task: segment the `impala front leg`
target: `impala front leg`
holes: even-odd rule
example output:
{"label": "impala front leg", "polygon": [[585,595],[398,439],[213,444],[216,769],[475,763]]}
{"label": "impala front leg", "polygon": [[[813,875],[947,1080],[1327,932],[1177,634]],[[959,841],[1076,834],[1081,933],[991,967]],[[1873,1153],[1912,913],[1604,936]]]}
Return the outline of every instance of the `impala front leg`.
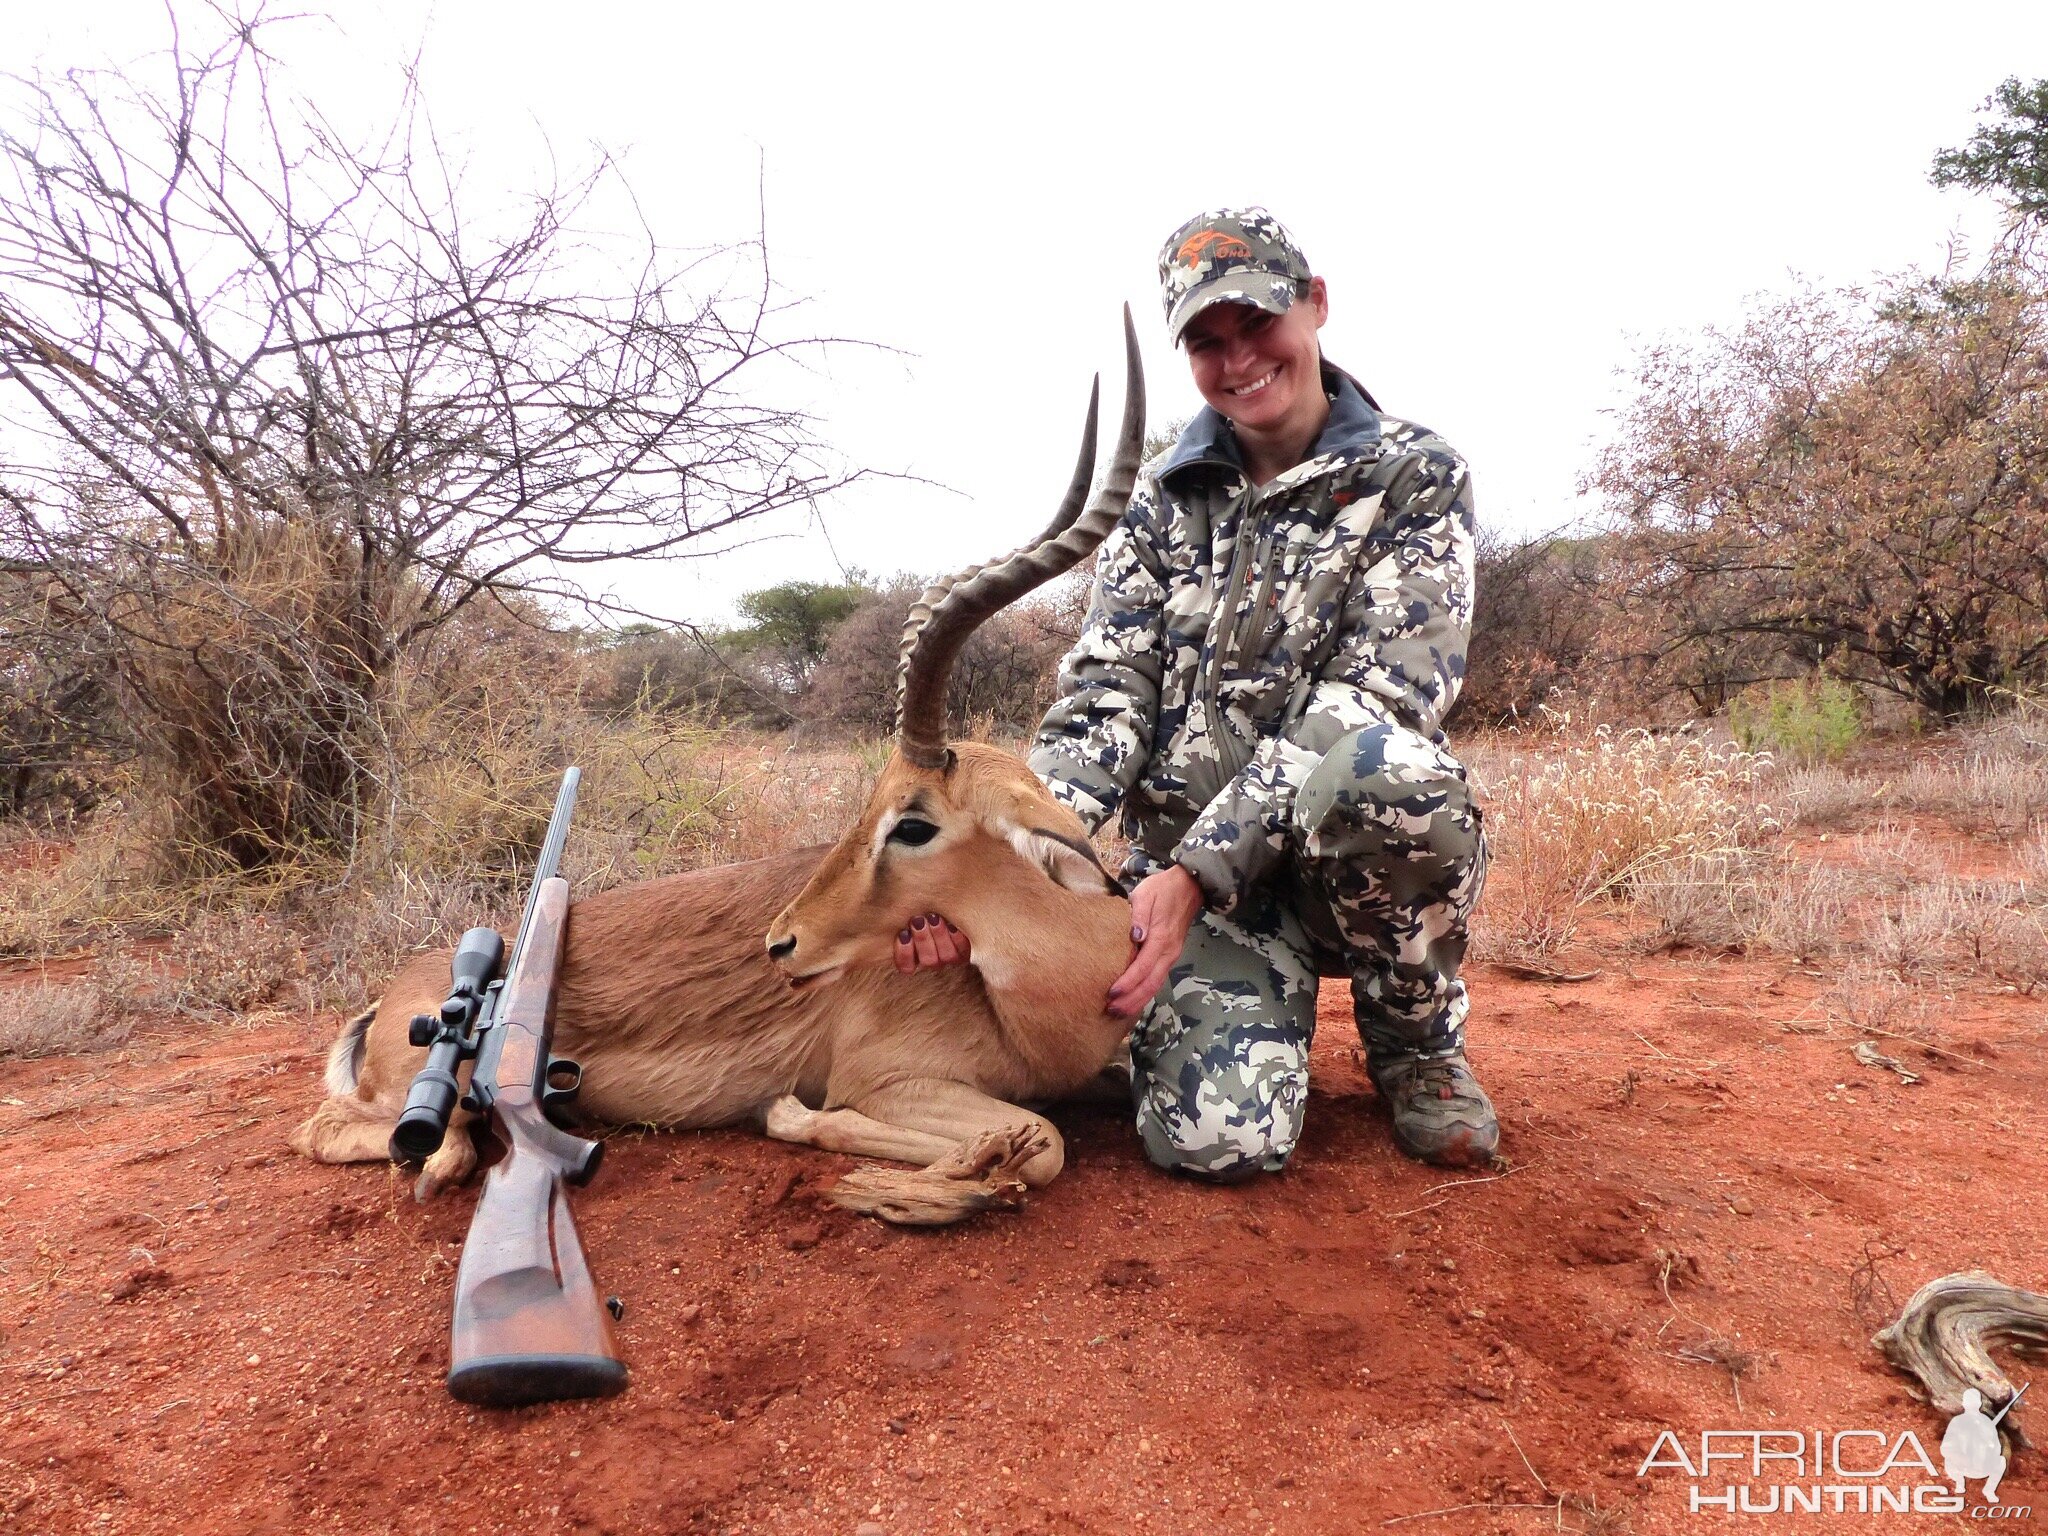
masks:
{"label": "impala front leg", "polygon": [[1048,1185],[1063,1170],[1064,1146],[1058,1130],[1041,1115],[994,1097],[960,1081],[940,1079],[901,1080],[863,1095],[854,1103],[861,1112],[878,1121],[939,1137],[962,1147],[987,1136],[1002,1136],[1033,1147],[1015,1171],[1033,1189]]}
{"label": "impala front leg", "polygon": [[[1027,1187],[1042,1187],[1058,1175],[1063,1163],[1063,1145],[1056,1129],[1040,1116],[952,1080],[924,1079],[898,1082],[863,1095],[855,1102],[864,1121],[885,1126],[891,1135],[927,1135],[948,1144],[948,1154],[915,1171],[870,1166],[857,1169],[838,1183],[827,1197],[843,1207],[902,1224],[943,1225],[990,1208],[1016,1206]],[[879,1141],[870,1147],[878,1155],[887,1155]]]}
{"label": "impala front leg", "polygon": [[782,1096],[769,1104],[763,1114],[763,1129],[771,1138],[851,1155],[882,1158],[921,1165],[931,1164],[957,1150],[953,1139],[889,1123],[849,1107],[813,1111],[794,1096]]}

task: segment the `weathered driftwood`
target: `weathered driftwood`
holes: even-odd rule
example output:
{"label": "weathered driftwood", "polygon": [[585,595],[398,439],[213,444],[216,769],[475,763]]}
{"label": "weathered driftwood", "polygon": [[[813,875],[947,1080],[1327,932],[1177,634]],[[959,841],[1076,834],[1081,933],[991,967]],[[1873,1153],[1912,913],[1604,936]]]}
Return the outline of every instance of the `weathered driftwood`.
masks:
{"label": "weathered driftwood", "polygon": [[[1925,1284],[1907,1303],[1898,1320],[1874,1336],[1872,1342],[1894,1366],[1917,1380],[1926,1399],[1939,1411],[1951,1415],[1962,1410],[1962,1392],[1973,1387],[1982,1394],[1984,1411],[1994,1415],[2012,1401],[2018,1389],[1992,1359],[1988,1346],[2001,1345],[2021,1352],[2048,1349],[2048,1296],[2006,1285],[1986,1272],[1972,1271],[1941,1276]],[[2018,1447],[2029,1444],[2012,1415],[2000,1425]]]}

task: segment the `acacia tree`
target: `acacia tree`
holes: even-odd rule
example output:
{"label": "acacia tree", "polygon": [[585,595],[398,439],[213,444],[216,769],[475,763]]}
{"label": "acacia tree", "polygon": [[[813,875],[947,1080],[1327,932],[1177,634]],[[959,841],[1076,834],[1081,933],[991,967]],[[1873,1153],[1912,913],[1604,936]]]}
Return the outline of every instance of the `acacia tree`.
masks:
{"label": "acacia tree", "polygon": [[1952,719],[2048,672],[2048,269],[2026,237],[2008,240],[1975,277],[1909,280],[1877,294],[1804,295],[1767,306],[1735,333],[1709,332],[1699,345],[1656,347],[1643,359],[1636,394],[1592,480],[1616,515],[1624,557],[1613,593],[1639,658],[1710,705],[1738,684],[1824,662]]}
{"label": "acacia tree", "polygon": [[832,633],[874,594],[872,585],[860,577],[830,584],[794,580],[742,594],[737,606],[747,625],[727,638],[730,645],[749,651],[766,663],[774,685],[792,700],[803,694],[818,663],[824,658]]}
{"label": "acacia tree", "polygon": [[1606,557],[1602,539],[1556,533],[1516,539],[1482,525],[1477,532],[1475,556],[1475,602],[1465,678],[1450,721],[1457,727],[1468,724],[1507,725],[1529,716],[1554,695],[1591,686],[1599,656]]}
{"label": "acacia tree", "polygon": [[2002,117],[1979,125],[1968,144],[1939,152],[1933,165],[1930,178],[1936,186],[1960,185],[1999,196],[2017,217],[2048,221],[2048,78],[2025,84],[2016,77],[2007,77],[1984,105],[1984,111],[1997,107]]}
{"label": "acacia tree", "polygon": [[760,403],[748,390],[765,360],[798,344],[769,339],[780,309],[759,242],[680,260],[643,232],[626,247],[577,232],[628,201],[609,162],[525,193],[510,217],[481,218],[428,124],[410,74],[380,137],[356,138],[293,90],[273,46],[293,23],[213,12],[217,38],[196,48],[180,38],[138,71],[7,77],[0,135],[0,564],[44,594],[54,624],[97,634],[114,662],[123,712],[143,747],[181,785],[193,836],[247,868],[308,842],[351,845],[375,796],[388,681],[407,649],[471,605],[515,593],[572,595],[579,565],[700,551],[722,532],[840,484],[801,413]]}

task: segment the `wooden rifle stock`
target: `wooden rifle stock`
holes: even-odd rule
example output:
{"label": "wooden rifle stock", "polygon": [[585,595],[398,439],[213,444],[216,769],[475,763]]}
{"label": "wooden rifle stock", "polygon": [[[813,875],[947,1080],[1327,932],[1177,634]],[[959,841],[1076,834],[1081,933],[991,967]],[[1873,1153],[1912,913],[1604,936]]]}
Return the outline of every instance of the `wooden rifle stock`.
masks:
{"label": "wooden rifle stock", "polygon": [[480,1085],[507,1153],[487,1174],[458,1267],[448,1387],[460,1400],[496,1406],[617,1393],[628,1376],[616,1349],[610,1316],[591,1279],[568,1205],[567,1186],[585,1182],[598,1167],[603,1146],[562,1131],[545,1118],[553,992],[566,941],[568,882],[552,877],[539,886],[531,926],[504,986],[494,1025],[472,1076],[473,1092]]}

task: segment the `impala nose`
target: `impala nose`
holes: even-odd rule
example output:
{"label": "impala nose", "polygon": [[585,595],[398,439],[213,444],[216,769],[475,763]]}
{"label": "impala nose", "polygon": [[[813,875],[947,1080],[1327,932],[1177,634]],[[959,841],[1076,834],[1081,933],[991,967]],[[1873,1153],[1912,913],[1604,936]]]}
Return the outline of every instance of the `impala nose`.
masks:
{"label": "impala nose", "polygon": [[786,960],[797,948],[797,940],[794,935],[782,940],[769,943],[767,947],[770,958],[777,961]]}

